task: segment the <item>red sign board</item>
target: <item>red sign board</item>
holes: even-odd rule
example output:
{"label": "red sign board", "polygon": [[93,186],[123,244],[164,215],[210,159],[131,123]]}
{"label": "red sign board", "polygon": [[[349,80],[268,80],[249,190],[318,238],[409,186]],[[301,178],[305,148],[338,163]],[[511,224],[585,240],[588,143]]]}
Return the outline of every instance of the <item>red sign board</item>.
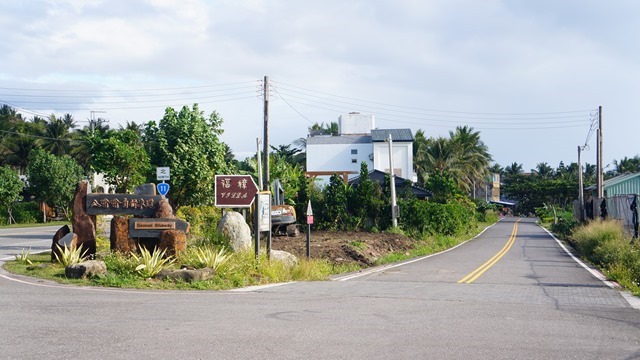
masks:
{"label": "red sign board", "polygon": [[235,208],[250,207],[258,191],[258,188],[251,175],[215,175],[215,207],[226,207]]}

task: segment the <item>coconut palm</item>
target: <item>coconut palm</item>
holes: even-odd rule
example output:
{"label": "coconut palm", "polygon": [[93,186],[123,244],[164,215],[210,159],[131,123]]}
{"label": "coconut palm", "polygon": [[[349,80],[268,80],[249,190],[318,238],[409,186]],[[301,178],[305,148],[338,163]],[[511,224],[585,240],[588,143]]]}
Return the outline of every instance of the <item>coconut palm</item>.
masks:
{"label": "coconut palm", "polygon": [[69,140],[71,140],[71,134],[70,130],[76,126],[72,116],[69,114],[65,114],[62,118],[57,118],[53,113],[45,124],[45,128],[43,141],[43,149],[57,156],[68,154],[70,149]]}

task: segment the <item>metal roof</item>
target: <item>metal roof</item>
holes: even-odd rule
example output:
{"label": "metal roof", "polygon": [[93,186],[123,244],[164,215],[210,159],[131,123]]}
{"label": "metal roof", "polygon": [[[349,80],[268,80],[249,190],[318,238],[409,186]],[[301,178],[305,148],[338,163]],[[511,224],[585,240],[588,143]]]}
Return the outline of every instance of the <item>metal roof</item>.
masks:
{"label": "metal roof", "polygon": [[340,136],[315,136],[307,137],[307,145],[314,144],[347,144],[368,143],[372,143],[371,136],[365,136],[359,135],[355,136],[351,135],[342,135]]}
{"label": "metal roof", "polygon": [[410,142],[414,141],[414,138],[412,134],[411,129],[372,129],[371,132],[371,137],[373,142],[383,142],[387,140],[389,134],[391,134],[393,141]]}
{"label": "metal roof", "polygon": [[[603,190],[607,192],[607,196],[611,196],[625,194],[636,194],[640,193],[640,173],[629,173],[614,177],[603,182]],[[596,185],[592,185],[584,189],[590,191],[596,190]]]}

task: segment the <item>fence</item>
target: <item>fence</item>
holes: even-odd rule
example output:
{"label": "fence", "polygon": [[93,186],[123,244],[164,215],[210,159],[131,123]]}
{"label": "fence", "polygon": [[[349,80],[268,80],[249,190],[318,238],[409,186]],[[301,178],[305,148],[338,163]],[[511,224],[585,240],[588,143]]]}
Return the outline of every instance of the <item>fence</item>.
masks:
{"label": "fence", "polygon": [[[635,194],[629,194],[627,195],[618,195],[597,200],[597,201],[590,200],[585,202],[586,217],[592,219],[599,217],[619,220],[622,224],[627,232],[635,237],[638,237],[638,207],[639,195]],[[581,219],[579,207],[579,201],[574,202],[574,214],[577,219]]]}

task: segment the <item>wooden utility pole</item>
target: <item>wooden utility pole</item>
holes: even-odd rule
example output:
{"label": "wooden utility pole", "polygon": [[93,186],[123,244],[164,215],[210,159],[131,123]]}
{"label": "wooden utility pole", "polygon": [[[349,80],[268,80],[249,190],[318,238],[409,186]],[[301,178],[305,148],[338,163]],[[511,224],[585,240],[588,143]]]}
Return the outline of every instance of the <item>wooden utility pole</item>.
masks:
{"label": "wooden utility pole", "polygon": [[264,158],[263,163],[264,171],[263,169],[262,191],[269,191],[269,129],[268,125],[269,119],[269,81],[268,76],[264,76],[263,90],[264,102],[264,135],[263,154]]}

